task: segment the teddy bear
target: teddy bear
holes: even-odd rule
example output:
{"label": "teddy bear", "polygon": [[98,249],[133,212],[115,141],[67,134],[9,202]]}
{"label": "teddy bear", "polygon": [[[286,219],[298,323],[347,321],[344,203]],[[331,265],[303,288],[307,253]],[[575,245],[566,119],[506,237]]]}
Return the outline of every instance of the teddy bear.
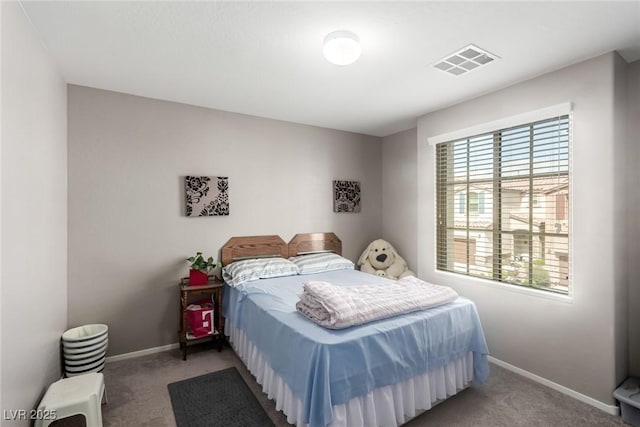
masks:
{"label": "teddy bear", "polygon": [[360,257],[357,264],[361,271],[395,280],[407,276],[415,276],[415,273],[409,270],[406,261],[401,257],[390,243],[382,239],[377,239],[370,243]]}

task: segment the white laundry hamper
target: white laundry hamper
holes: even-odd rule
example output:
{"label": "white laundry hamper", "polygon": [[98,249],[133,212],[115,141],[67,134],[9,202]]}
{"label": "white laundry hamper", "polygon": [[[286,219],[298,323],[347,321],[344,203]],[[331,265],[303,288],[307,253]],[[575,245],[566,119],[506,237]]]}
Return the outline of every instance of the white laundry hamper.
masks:
{"label": "white laundry hamper", "polygon": [[108,326],[104,324],[89,324],[70,329],[64,332],[62,336],[62,345],[66,376],[69,377],[95,372],[101,372],[104,367],[108,345]]}

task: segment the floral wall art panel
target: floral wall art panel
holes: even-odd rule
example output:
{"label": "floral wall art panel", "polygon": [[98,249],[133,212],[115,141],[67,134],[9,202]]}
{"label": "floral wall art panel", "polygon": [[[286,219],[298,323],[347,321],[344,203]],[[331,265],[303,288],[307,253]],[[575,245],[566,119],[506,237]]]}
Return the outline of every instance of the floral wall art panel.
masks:
{"label": "floral wall art panel", "polygon": [[360,186],[360,181],[345,181],[337,180],[333,181],[334,199],[334,212],[352,212],[357,213],[361,211]]}
{"label": "floral wall art panel", "polygon": [[210,216],[229,215],[228,177],[189,176],[185,176],[186,196],[186,215],[191,217],[202,216]]}

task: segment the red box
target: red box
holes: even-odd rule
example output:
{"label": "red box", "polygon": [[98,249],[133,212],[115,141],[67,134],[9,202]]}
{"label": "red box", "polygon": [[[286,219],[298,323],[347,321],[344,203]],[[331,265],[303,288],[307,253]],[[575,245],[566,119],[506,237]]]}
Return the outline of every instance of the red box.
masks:
{"label": "red box", "polygon": [[202,304],[190,304],[187,308],[187,318],[188,324],[193,336],[197,338],[210,335],[214,332],[214,305],[209,302]]}

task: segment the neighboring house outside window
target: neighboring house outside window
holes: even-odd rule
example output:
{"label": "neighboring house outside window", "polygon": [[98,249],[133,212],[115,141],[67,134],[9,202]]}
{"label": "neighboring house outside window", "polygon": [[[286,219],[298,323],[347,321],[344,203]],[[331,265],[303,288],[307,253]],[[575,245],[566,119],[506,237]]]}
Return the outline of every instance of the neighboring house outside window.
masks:
{"label": "neighboring house outside window", "polygon": [[436,144],[437,269],[507,283],[533,287],[559,293],[568,293],[569,257],[569,116],[564,115],[475,136]]}

